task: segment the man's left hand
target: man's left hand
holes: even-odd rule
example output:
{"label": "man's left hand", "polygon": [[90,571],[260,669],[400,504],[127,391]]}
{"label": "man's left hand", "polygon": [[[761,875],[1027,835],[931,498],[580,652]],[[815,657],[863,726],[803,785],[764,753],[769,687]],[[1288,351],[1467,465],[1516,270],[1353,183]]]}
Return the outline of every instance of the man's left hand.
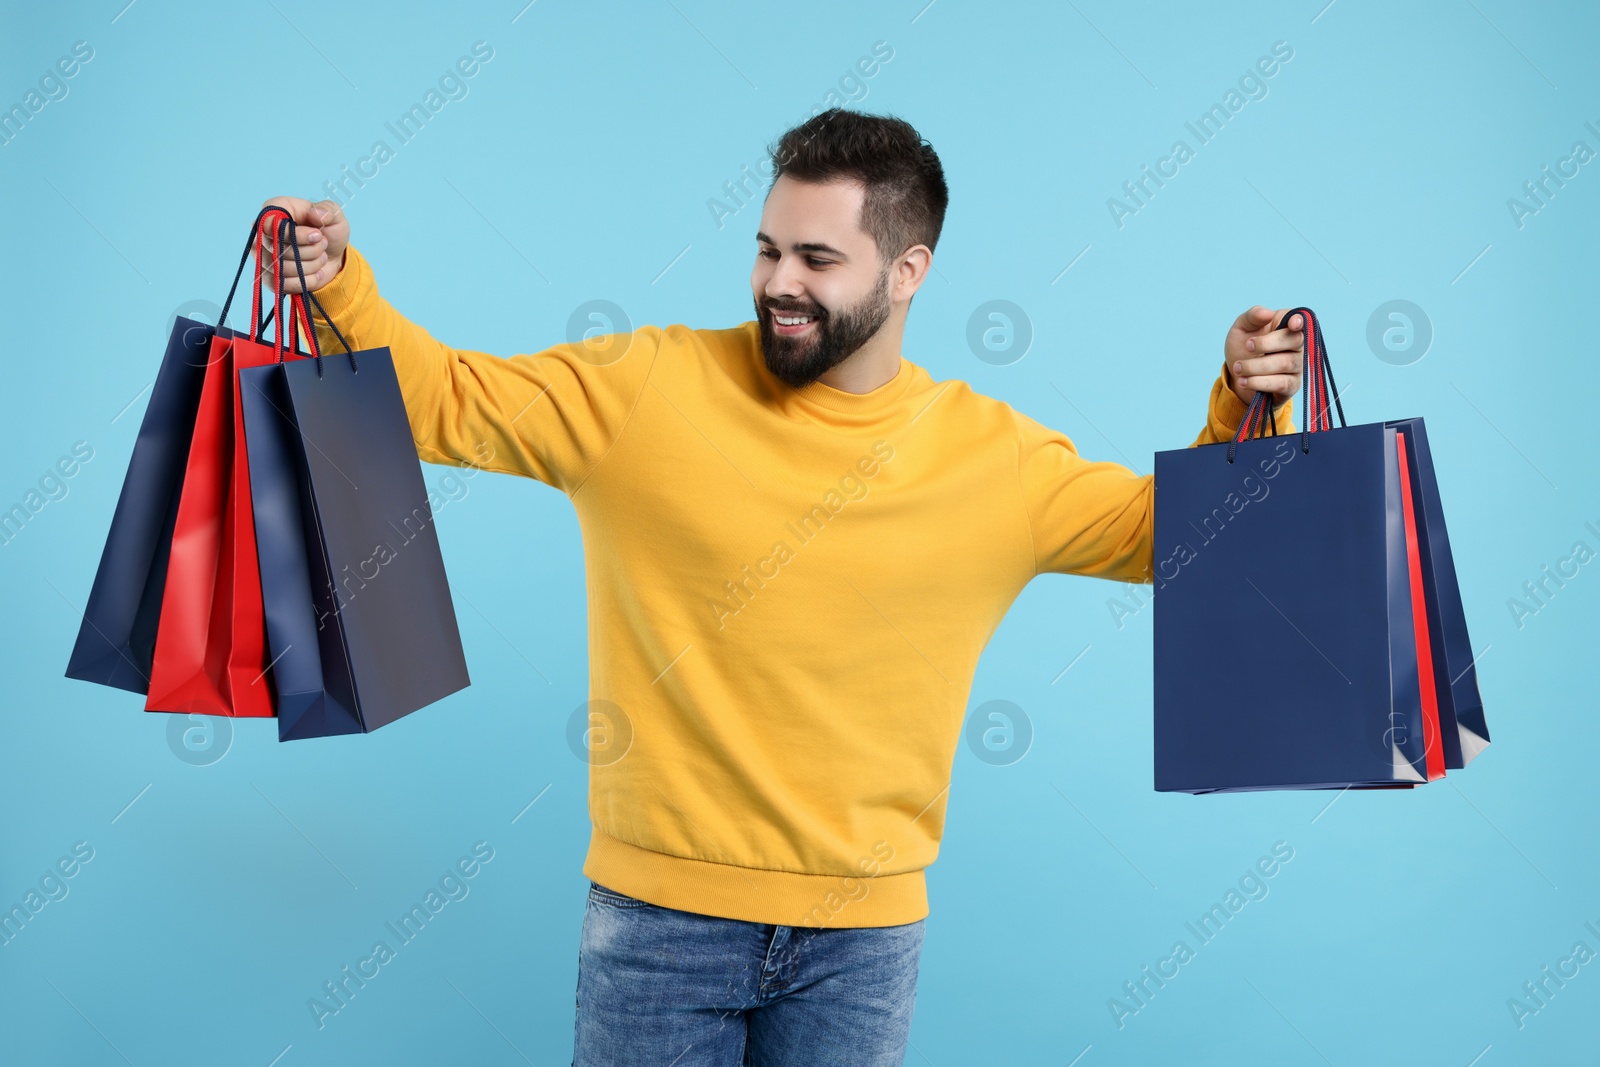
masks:
{"label": "man's left hand", "polygon": [[1258,305],[1241,314],[1227,333],[1224,346],[1226,375],[1230,386],[1245,404],[1249,404],[1257,391],[1272,393],[1274,411],[1299,391],[1303,375],[1304,357],[1304,315],[1296,313],[1283,329],[1273,329],[1274,324],[1280,321],[1288,309],[1273,310]]}

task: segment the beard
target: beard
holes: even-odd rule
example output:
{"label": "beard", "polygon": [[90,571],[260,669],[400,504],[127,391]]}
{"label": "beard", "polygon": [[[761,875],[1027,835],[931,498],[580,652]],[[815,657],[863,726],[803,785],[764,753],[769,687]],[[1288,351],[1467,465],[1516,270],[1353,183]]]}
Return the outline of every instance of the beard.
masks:
{"label": "beard", "polygon": [[[878,331],[890,314],[888,269],[879,274],[872,290],[857,304],[831,312],[818,307],[793,305],[783,302],[756,303],[762,349],[767,368],[778,379],[797,389],[811,383],[855,353]],[[811,315],[814,320],[812,328],[800,336],[782,336],[774,330],[773,311],[786,314]]]}

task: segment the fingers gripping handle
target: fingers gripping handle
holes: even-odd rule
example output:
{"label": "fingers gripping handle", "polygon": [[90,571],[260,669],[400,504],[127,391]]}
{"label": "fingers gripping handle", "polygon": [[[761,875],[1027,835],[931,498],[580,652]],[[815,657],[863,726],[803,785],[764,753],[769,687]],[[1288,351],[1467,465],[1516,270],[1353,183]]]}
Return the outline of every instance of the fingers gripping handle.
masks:
{"label": "fingers gripping handle", "polygon": [[[344,335],[338,329],[313,292],[307,288],[303,264],[295,234],[295,224],[291,218],[287,223],[288,243],[292,249],[301,292],[293,297],[299,316],[308,317],[307,303],[314,306],[344,348],[354,372],[359,373],[355,355]],[[322,356],[316,335],[307,318],[306,331],[317,366],[318,378],[322,376]]]}
{"label": "fingers gripping handle", "polygon": [[[1291,308],[1275,328],[1284,329],[1296,314],[1302,315],[1305,358],[1303,389],[1306,401],[1302,417],[1301,444],[1302,452],[1309,453],[1309,433],[1333,429],[1328,406],[1330,395],[1339,415],[1340,427],[1347,425],[1333,378],[1319,319],[1308,307]],[[1264,425],[1271,434],[1276,434],[1276,421],[1272,411],[1272,394],[1257,390],[1235,436],[1230,442],[1227,456],[1229,464],[1233,462],[1237,443],[1260,435]]]}
{"label": "fingers gripping handle", "polygon": [[[296,238],[296,224],[290,212],[281,206],[269,205],[259,211],[253,223],[218,321],[219,327],[225,324],[246,264],[250,261],[252,251],[256,251],[257,265],[252,303],[252,336],[264,343],[266,326],[277,316],[281,327],[285,315],[278,314],[286,295],[290,303],[288,336],[286,340],[281,328],[275,331],[274,345],[282,363],[288,351],[298,351],[298,336],[303,329],[321,375],[321,353],[307,305],[315,307],[342,345],[350,358],[352,369],[358,370],[354,353],[348,341],[307,286],[303,263]],[[264,268],[269,242],[272,246],[275,307],[262,319],[260,309],[260,287],[267,281]],[[283,294],[283,251],[286,246],[293,251],[301,293]]]}

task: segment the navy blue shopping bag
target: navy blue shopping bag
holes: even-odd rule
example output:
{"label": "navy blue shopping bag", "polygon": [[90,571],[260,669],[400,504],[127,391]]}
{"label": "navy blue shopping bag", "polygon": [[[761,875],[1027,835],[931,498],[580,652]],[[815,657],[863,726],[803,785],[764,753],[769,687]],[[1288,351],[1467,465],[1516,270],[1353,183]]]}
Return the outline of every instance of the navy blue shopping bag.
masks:
{"label": "navy blue shopping bag", "polygon": [[1405,434],[1412,420],[1351,426],[1332,427],[1328,404],[1333,383],[1318,322],[1308,308],[1296,308],[1306,321],[1306,403],[1299,435],[1255,436],[1273,428],[1267,395],[1258,393],[1233,442],[1156,453],[1153,557],[1155,781],[1157,791],[1214,792],[1267,789],[1412,787],[1444,774],[1438,679],[1429,639],[1438,583],[1424,579],[1446,562],[1442,552],[1425,561],[1407,545],[1432,542],[1411,487],[1424,481]]}
{"label": "navy blue shopping bag", "polygon": [[[470,684],[432,513],[389,348],[354,351],[334,327],[345,354],[324,356],[308,328],[312,358],[241,370],[240,376],[269,649],[273,659],[281,741],[372,731]],[[292,228],[286,243],[299,255]],[[323,311],[313,292],[308,302]]]}
{"label": "navy blue shopping bag", "polygon": [[236,335],[224,325],[261,219],[275,208],[263,208],[256,218],[216,327],[182,316],[176,317],[137,437],[65,676],[139,693],[147,693],[173,533],[206,367]]}

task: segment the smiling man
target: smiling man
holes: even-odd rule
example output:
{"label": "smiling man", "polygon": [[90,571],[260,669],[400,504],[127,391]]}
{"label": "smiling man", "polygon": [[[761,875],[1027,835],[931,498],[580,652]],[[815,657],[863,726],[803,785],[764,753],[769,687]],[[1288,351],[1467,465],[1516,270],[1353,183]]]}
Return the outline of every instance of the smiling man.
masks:
{"label": "smiling man", "polygon": [[[579,947],[575,1064],[887,1066],[904,1060],[928,903],[924,872],[938,854],[953,761],[979,655],[1021,589],[1043,572],[1151,581],[1153,480],[1119,464],[1083,458],[1068,437],[955,380],[938,381],[901,353],[906,314],[931,265],[949,195],[935,151],[903,120],[833,109],[785,133],[772,154],[778,170],[762,211],[751,283],[756,319],[725,328],[650,327],[506,358],[443,345],[384,301],[336,203],[274,198],[296,216],[308,286],[355,348],[390,348],[421,459],[527,476],[563,490],[580,518],[590,599],[589,897]],[[1300,385],[1301,323],[1271,330],[1280,314],[1255,306],[1232,323],[1196,445],[1228,440],[1257,388],[1275,395],[1279,432],[1290,431],[1290,398]],[[330,330],[317,325],[323,351],[339,350]],[[549,721],[550,744],[560,744],[560,715]]]}
{"label": "smiling man", "polygon": [[[894,310],[890,297],[890,271],[866,233],[855,230],[856,240],[841,243],[855,246],[855,257],[835,245],[817,241],[792,241],[782,278],[777,264],[787,258],[772,236],[758,231],[759,250],[752,283],[764,357],[771,374],[795,388],[805,386],[860,352],[852,368],[890,367],[898,360],[903,311],[894,329],[880,332]],[[768,199],[774,228],[804,231],[815,226],[826,232],[847,232],[860,216],[866,189],[860,181],[819,183],[781,174]],[[863,275],[872,276],[866,292],[848,306],[841,302],[861,288]]]}

